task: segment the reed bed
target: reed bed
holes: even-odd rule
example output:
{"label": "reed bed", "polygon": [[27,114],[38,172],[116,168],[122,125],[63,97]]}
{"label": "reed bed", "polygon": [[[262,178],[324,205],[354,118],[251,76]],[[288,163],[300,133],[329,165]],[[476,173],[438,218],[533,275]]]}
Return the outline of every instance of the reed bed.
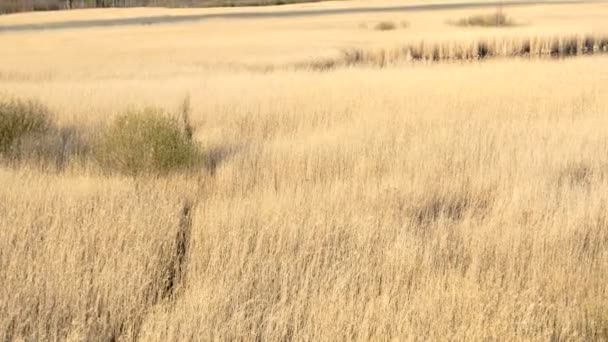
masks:
{"label": "reed bed", "polygon": [[311,68],[317,70],[325,70],[337,67],[348,67],[362,65],[382,67],[408,62],[419,63],[433,62],[478,61],[496,58],[527,58],[531,59],[556,58],[563,58],[608,53],[608,36],[600,35],[574,35],[561,37],[509,38],[497,38],[473,40],[464,42],[453,41],[443,42],[423,42],[408,44],[401,47],[389,49],[345,49],[340,56],[334,59],[327,59],[306,63],[296,64],[301,68]]}

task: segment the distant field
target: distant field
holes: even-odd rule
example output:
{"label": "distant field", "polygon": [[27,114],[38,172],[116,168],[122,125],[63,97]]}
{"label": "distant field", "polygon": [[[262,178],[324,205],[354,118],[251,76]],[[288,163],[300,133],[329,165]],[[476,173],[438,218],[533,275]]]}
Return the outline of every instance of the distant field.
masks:
{"label": "distant field", "polygon": [[[341,1],[254,8],[172,9],[163,8],[99,9],[0,15],[0,304],[0,341],[434,341],[608,341],[608,55],[608,40],[608,2],[486,6],[431,7],[423,1]],[[1,29],[17,25],[210,15],[193,21],[9,31]],[[413,58],[412,45],[428,52],[439,46],[446,59]],[[320,64],[346,57],[359,61],[319,69]],[[479,41],[490,45],[494,58],[481,59]],[[507,15],[509,26],[491,23],[497,13]],[[31,131],[9,142],[19,127]],[[548,58],[529,56],[533,50],[547,52]]]}
{"label": "distant field", "polygon": [[325,0],[4,0],[0,5],[0,15],[10,13],[41,11],[53,11],[71,9],[94,8],[100,8],[149,7],[225,7],[258,6],[283,5],[307,2],[317,2]]}
{"label": "distant field", "polygon": [[[5,75],[28,75],[33,78],[37,74],[82,74],[88,78],[103,74],[106,67],[112,73],[136,74],[141,71],[148,75],[186,69],[191,71],[219,67],[280,65],[302,62],[339,55],[346,48],[396,48],[406,43],[464,41],[482,38],[567,36],[579,34],[608,32],[608,23],[605,19],[608,10],[607,3],[573,4],[513,7],[506,10],[508,15],[517,20],[518,25],[507,28],[484,28],[456,27],[449,24],[448,20],[495,11],[495,7],[451,10],[366,12],[335,15],[308,15],[283,17],[282,12],[352,8],[386,8],[408,5],[401,2],[370,3],[364,2],[335,2],[259,8],[171,9],[152,8],[130,9],[80,10],[53,13],[31,13],[0,17],[0,45],[13,47],[3,53],[0,71]],[[3,26],[120,18],[167,16],[175,17],[202,14],[276,13],[276,17],[212,19],[185,23],[48,31],[39,31],[1,34]],[[383,20],[399,24],[406,21],[410,27],[378,32],[373,27]],[[44,62],[39,62],[39,52],[45,55]]]}

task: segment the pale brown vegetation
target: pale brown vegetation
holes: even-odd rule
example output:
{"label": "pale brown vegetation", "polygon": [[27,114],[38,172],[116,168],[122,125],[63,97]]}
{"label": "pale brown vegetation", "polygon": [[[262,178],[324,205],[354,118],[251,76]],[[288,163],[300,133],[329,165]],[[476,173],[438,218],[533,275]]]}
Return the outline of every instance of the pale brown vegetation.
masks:
{"label": "pale brown vegetation", "polygon": [[[89,145],[128,110],[150,106],[181,114],[167,126],[180,128],[177,136],[201,147],[214,165],[212,173],[205,165],[169,173],[106,174],[97,164],[68,159],[58,171],[38,167],[34,159],[15,166],[2,160],[0,173],[0,340],[109,341],[259,340],[263,341],[410,340],[453,340],[600,341],[608,339],[608,137],[608,56],[584,56],[579,47],[591,45],[578,34],[576,57],[565,59],[490,59],[483,63],[387,63],[385,69],[362,63],[321,73],[278,67],[267,73],[213,63],[200,45],[201,26],[173,28],[146,28],[56,32],[54,38],[44,32],[0,35],[0,43],[23,42],[0,56],[0,91],[11,98],[36,99],[51,113],[53,130],[65,129]],[[230,40],[217,53],[243,63],[261,54],[256,46]],[[288,36],[266,57],[280,65],[277,55],[289,52],[288,66],[296,62]],[[392,33],[357,30],[358,17],[344,26],[392,44]],[[242,33],[257,26],[234,21],[230,27]],[[29,53],[44,52],[46,58],[35,65]],[[600,33],[592,36],[594,49],[605,40]],[[78,49],[86,50],[87,59],[75,59]],[[211,38],[205,44],[220,44]]]}
{"label": "pale brown vegetation", "polygon": [[[209,88],[192,93],[194,122],[205,117],[201,142],[220,141],[244,146],[219,165],[214,175],[203,172],[161,179],[145,176],[135,179],[103,176],[93,169],[71,169],[57,176],[30,169],[1,171],[1,295],[0,330],[12,338],[102,340],[262,339],[407,339],[415,335],[423,339],[475,339],[498,338],[600,340],[606,337],[605,282],[601,274],[608,272],[606,202],[608,171],[604,114],[608,108],[603,69],[606,58],[552,62],[489,62],[480,66],[421,66],[404,69],[350,69],[321,74],[283,71],[265,75],[224,74],[209,81]],[[238,99],[211,90],[218,86],[249,94]],[[468,83],[468,79],[511,80],[515,74],[519,83],[501,82]],[[168,85],[160,84],[145,91],[161,92]],[[558,95],[551,85],[561,81]]]}
{"label": "pale brown vegetation", "polygon": [[394,22],[388,21],[383,21],[376,24],[377,25],[373,28],[376,30],[382,31],[393,30],[397,28],[397,26]]}
{"label": "pale brown vegetation", "polygon": [[496,13],[475,15],[460,19],[454,22],[451,22],[451,24],[459,26],[468,26],[491,27],[504,27],[511,26],[515,25],[514,21],[510,18],[502,11],[496,11]]}
{"label": "pale brown vegetation", "polygon": [[[377,23],[373,28],[378,31],[391,31],[400,28],[402,29],[409,28],[409,22],[403,20],[398,23],[391,21],[385,20],[387,21],[382,21]],[[363,23],[358,26],[361,28],[367,28],[367,24]]]}
{"label": "pale brown vegetation", "polygon": [[297,68],[320,70],[327,70],[338,67],[349,67],[362,65],[383,67],[410,62],[439,62],[462,61],[475,61],[493,58],[562,58],[585,55],[602,54],[608,54],[608,37],[593,35],[585,36],[518,38],[506,38],[480,39],[460,42],[456,41],[440,42],[421,42],[390,49],[359,49],[353,48],[344,50],[340,57],[317,60],[311,62],[295,64]]}

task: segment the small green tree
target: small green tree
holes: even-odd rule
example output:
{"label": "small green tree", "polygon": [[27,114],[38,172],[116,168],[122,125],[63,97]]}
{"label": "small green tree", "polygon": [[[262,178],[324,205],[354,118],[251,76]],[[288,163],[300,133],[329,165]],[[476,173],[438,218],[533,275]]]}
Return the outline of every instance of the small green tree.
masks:
{"label": "small green tree", "polygon": [[27,136],[39,134],[46,132],[51,128],[50,112],[44,105],[32,100],[19,100],[11,99],[9,100],[0,100],[0,156],[8,153],[19,140]]}
{"label": "small green tree", "polygon": [[140,111],[131,111],[117,117],[102,135],[96,149],[96,157],[102,167],[107,170],[133,175],[144,173],[163,174],[173,170],[192,166],[200,160],[199,149],[180,124],[179,120],[155,109],[147,109]]}

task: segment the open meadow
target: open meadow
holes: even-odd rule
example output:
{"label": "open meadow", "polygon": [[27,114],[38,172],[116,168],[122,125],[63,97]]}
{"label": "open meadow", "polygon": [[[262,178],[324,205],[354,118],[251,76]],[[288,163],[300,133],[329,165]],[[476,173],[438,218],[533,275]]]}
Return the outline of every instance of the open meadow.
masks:
{"label": "open meadow", "polygon": [[[608,1],[488,5],[447,0],[429,7],[426,1],[358,0],[265,7],[194,9],[130,8],[12,14],[0,16],[0,341],[608,341]],[[170,21],[184,15],[192,19]]]}

